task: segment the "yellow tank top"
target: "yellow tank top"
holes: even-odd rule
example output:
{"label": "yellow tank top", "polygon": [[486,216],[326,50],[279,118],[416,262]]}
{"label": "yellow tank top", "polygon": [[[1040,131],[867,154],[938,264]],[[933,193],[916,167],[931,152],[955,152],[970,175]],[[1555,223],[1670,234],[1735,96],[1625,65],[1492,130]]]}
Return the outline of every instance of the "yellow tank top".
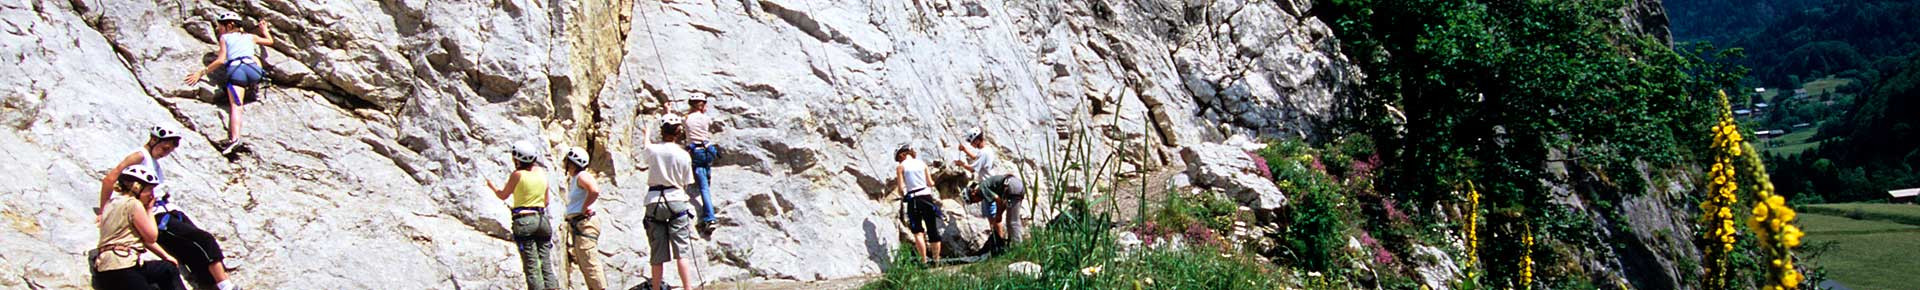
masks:
{"label": "yellow tank top", "polygon": [[139,262],[140,254],[136,249],[143,249],[133,221],[134,214],[138,214],[143,206],[137,198],[123,195],[116,195],[103,214],[99,229],[100,240],[97,246],[100,252],[95,261],[96,271],[108,271],[128,268],[136,266]]}
{"label": "yellow tank top", "polygon": [[546,205],[547,185],[547,177],[544,169],[536,167],[523,173],[520,177],[516,186],[513,190],[510,206],[514,208],[528,207],[539,208],[544,208]]}

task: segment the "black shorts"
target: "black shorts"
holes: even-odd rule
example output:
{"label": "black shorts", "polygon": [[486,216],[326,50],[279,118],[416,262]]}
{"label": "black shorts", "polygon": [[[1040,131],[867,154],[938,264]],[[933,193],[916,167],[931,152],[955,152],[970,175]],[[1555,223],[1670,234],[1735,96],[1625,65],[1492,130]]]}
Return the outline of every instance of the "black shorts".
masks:
{"label": "black shorts", "polygon": [[133,290],[159,289],[168,290],[182,290],[187,289],[180,278],[180,271],[174,264],[156,261],[149,261],[133,267],[93,273],[91,286],[98,290],[118,290],[122,289]]}
{"label": "black shorts", "polygon": [[160,231],[156,243],[177,259],[191,273],[195,273],[192,278],[204,278],[198,276],[210,264],[224,260],[224,254],[214,236],[196,226],[187,215],[179,211],[167,211],[155,215],[156,224],[165,221],[162,227],[166,229]]}
{"label": "black shorts", "polygon": [[936,238],[940,235],[939,228],[939,218],[941,214],[940,207],[937,200],[930,196],[918,196],[908,199],[908,227],[911,232],[916,234],[925,233]]}

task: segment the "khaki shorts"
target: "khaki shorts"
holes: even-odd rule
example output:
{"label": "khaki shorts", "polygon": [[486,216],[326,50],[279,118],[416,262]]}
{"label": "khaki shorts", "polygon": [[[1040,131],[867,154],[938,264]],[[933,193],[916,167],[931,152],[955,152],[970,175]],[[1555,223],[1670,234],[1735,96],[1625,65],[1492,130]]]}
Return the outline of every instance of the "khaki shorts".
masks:
{"label": "khaki shorts", "polygon": [[658,202],[646,206],[646,219],[645,226],[650,246],[650,263],[655,264],[661,264],[690,255],[691,251],[689,242],[692,238],[693,208],[689,202]]}

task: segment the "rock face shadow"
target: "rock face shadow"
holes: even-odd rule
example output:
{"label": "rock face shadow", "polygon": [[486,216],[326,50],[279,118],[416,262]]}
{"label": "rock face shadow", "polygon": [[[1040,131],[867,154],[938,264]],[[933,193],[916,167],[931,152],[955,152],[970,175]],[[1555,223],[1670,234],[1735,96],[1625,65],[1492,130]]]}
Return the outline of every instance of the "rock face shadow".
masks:
{"label": "rock face shadow", "polygon": [[890,259],[889,249],[885,245],[878,235],[876,223],[870,219],[863,222],[863,226],[868,254],[868,259],[877,265],[881,265],[883,268],[890,267],[889,263]]}

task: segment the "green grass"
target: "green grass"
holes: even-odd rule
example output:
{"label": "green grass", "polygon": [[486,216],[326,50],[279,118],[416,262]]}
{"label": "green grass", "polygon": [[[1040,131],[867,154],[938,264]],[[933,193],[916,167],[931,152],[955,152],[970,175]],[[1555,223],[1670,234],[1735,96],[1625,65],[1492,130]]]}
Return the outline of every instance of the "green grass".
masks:
{"label": "green grass", "polygon": [[1829,77],[1804,83],[1801,87],[1806,90],[1810,96],[1821,96],[1841,86],[1856,82],[1852,79],[1840,78],[1833,78]]}
{"label": "green grass", "polygon": [[1774,138],[1761,144],[1762,150],[1770,153],[1784,155],[1797,154],[1818,146],[1822,142],[1809,142],[1808,140],[1815,136],[1818,132],[1812,126],[1798,131]]}
{"label": "green grass", "polygon": [[[1283,286],[1280,272],[1243,254],[1233,254],[1209,247],[1192,246],[1179,250],[1148,249],[1129,255],[1121,254],[1111,232],[1112,226],[1096,219],[1068,220],[1064,222],[1054,222],[1035,230],[1029,241],[1017,244],[1005,254],[985,261],[956,268],[930,269],[911,261],[912,250],[904,248],[895,253],[897,259],[881,278],[867,285],[862,289],[1133,289],[1137,287],[1148,289],[1277,289]],[[1020,276],[1007,271],[1007,265],[1022,261],[1034,262],[1043,266],[1039,278]],[[1090,267],[1101,267],[1099,274],[1087,275],[1081,272]]]}
{"label": "green grass", "polygon": [[1920,226],[1879,221],[1863,220],[1858,220],[1840,216],[1808,213],[1797,216],[1797,220],[1803,225],[1807,226],[1805,232],[1809,235],[1841,234],[1856,233],[1872,233],[1907,230],[1920,230]]}
{"label": "green grass", "polygon": [[1818,205],[1807,207],[1807,213],[1799,215],[1799,223],[1809,232],[1805,238],[1807,247],[1818,248],[1827,247],[1823,253],[1813,258],[1813,262],[1826,269],[1832,279],[1854,289],[1900,289],[1911,288],[1912,283],[1908,281],[1920,266],[1920,259],[1915,259],[1912,251],[1920,248],[1920,226],[1877,220],[1862,220],[1832,215],[1814,213],[1816,208],[1830,208],[1843,205]]}
{"label": "green grass", "polygon": [[1846,217],[1848,218],[1881,221],[1902,224],[1920,226],[1920,205],[1906,204],[1841,203],[1843,204],[1818,204],[1805,206],[1802,211],[1806,213],[1811,213]]}

